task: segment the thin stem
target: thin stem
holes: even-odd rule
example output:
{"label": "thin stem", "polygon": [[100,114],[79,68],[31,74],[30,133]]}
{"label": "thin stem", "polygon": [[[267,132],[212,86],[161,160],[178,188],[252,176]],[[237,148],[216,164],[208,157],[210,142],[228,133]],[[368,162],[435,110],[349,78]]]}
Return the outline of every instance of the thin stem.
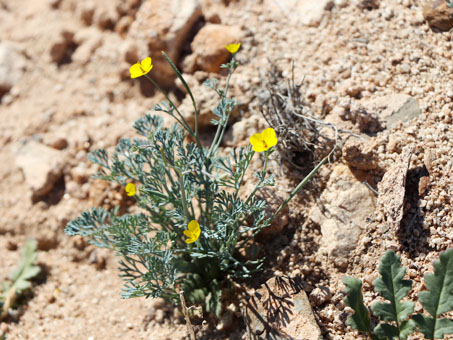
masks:
{"label": "thin stem", "polygon": [[273,215],[271,219],[272,220],[274,220],[277,216],[288,203],[307,183],[318,171],[322,165],[326,163],[333,150],[332,149],[331,153],[327,156],[306,176],[297,186],[291,193],[287,199],[283,202]]}
{"label": "thin stem", "polygon": [[[249,203],[249,202],[255,194],[258,189],[259,189],[262,182],[263,181],[261,181],[257,183],[254,189],[247,199],[246,204]],[[265,160],[263,168],[263,172],[265,173],[267,169],[267,165],[269,154],[269,153],[267,150],[265,153]]]}
{"label": "thin stem", "polygon": [[[220,144],[221,138],[228,122],[229,116],[229,114],[227,118],[223,123],[225,124],[219,124],[214,138],[213,140],[207,156],[209,158],[215,151],[218,147],[218,144]],[[230,63],[229,72],[227,78],[223,95],[221,99],[222,100],[226,98],[228,92],[230,79],[236,67],[235,68],[236,63],[235,61],[234,54]],[[219,135],[221,136],[219,139]],[[222,132],[220,131],[223,130]]]}
{"label": "thin stem", "polygon": [[202,148],[201,143],[197,134],[192,130],[187,122],[176,106],[165,91],[147,74],[143,75],[163,94],[169,103],[175,110],[179,116],[182,121],[179,121],[174,115],[173,117],[187,130],[190,135],[194,137],[199,148]]}
{"label": "thin stem", "polygon": [[172,61],[165,52],[161,51],[161,52],[175,72],[178,77],[181,81],[186,90],[191,98],[195,113],[195,136],[199,137],[198,136],[198,119],[199,113],[197,107],[196,102],[190,89],[190,88],[187,83],[178,69],[174,64]]}
{"label": "thin stem", "polygon": [[189,212],[187,206],[185,189],[184,186],[182,173],[176,167],[171,164],[169,164],[168,160],[165,155],[162,148],[160,148],[161,155],[165,166],[169,166],[171,168],[175,171],[177,175],[181,193],[181,200],[186,220],[186,222],[188,222],[190,218]]}

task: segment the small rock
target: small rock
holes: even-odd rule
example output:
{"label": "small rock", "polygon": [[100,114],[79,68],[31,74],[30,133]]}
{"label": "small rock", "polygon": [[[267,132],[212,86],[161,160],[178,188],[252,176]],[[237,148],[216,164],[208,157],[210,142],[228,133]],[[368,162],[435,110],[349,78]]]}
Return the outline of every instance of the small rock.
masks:
{"label": "small rock", "polygon": [[228,61],[231,55],[225,48],[225,46],[231,43],[235,43],[240,42],[243,34],[239,26],[230,26],[218,24],[208,24],[203,26],[196,36],[191,44],[192,50],[196,56],[197,68],[209,72],[219,72],[221,65]]}
{"label": "small rock", "polygon": [[132,16],[128,15],[121,17],[118,21],[115,27],[115,32],[117,32],[121,37],[125,37],[131,25],[134,21],[134,19]]}
{"label": "small rock", "polygon": [[363,0],[359,2],[358,5],[359,8],[369,10],[378,9],[380,4],[378,0]]}
{"label": "small rock", "polygon": [[316,288],[310,293],[309,300],[316,305],[319,306],[330,300],[332,296],[331,292],[329,288],[330,287],[320,286]]}
{"label": "small rock", "polygon": [[57,37],[54,42],[50,43],[51,47],[49,52],[52,61],[58,64],[60,64],[69,60],[70,60],[72,54],[76,48],[76,46],[73,40],[74,36],[73,32],[67,30],[63,30]]}
{"label": "small rock", "polygon": [[423,9],[423,15],[426,21],[428,22],[429,26],[434,27],[442,31],[449,31],[453,26],[453,8],[449,7],[447,1],[443,0],[436,0],[434,1],[430,1],[430,3],[425,5]]}
{"label": "small rock", "polygon": [[419,181],[418,192],[420,197],[423,197],[426,193],[429,187],[430,183],[430,177],[428,176],[422,176]]}
{"label": "small rock", "polygon": [[33,200],[49,193],[53,188],[55,183],[61,178],[64,162],[64,158],[62,152],[46,146],[34,141],[30,141],[18,150],[16,157],[16,163],[23,171],[26,182],[32,191],[32,198]]}
{"label": "small rock", "polygon": [[163,323],[165,316],[165,314],[163,310],[161,309],[157,309],[156,311],[154,320],[158,323],[160,324]]}
{"label": "small rock", "polygon": [[294,339],[317,340],[322,338],[320,330],[313,315],[310,303],[299,279],[279,278],[273,278],[270,279],[257,290],[246,307],[246,312],[247,316],[250,320],[250,329],[261,339],[272,339],[277,340]]}
{"label": "small rock", "polygon": [[7,243],[6,248],[11,251],[13,251],[17,250],[18,246],[17,243],[10,240]]}
{"label": "small rock", "polygon": [[58,245],[58,234],[55,230],[44,229],[39,231],[35,238],[36,238],[37,242],[37,247],[39,250],[46,251],[53,249],[55,249]]}
{"label": "small rock", "polygon": [[49,0],[49,4],[51,8],[55,9],[59,8],[60,4],[61,4],[62,0]]}
{"label": "small rock", "polygon": [[99,3],[103,6],[98,6],[95,11],[93,17],[93,22],[102,30],[113,30],[116,24],[119,19],[119,15],[116,9],[116,4],[112,1],[105,1]]}
{"label": "small rock", "polygon": [[349,139],[343,147],[342,154],[343,158],[348,166],[361,170],[371,170],[377,167],[378,158],[373,144],[351,139]]}
{"label": "small rock", "polygon": [[96,6],[94,1],[84,1],[79,3],[78,2],[77,11],[79,14],[80,19],[88,26],[92,24]]}
{"label": "small rock", "polygon": [[68,147],[69,144],[66,138],[61,136],[55,135],[48,135],[44,137],[44,143],[48,146],[52,147],[54,149],[58,150],[62,150]]}
{"label": "small rock", "polygon": [[96,249],[90,253],[89,257],[89,261],[90,263],[95,265],[96,269],[99,270],[105,269],[106,265],[106,257],[97,250]]}
{"label": "small rock", "polygon": [[23,70],[25,67],[25,58],[18,52],[14,49],[12,45],[2,42],[0,45],[0,97],[12,89],[14,85],[16,85],[22,76],[24,71]]}
{"label": "small rock", "polygon": [[78,184],[82,184],[88,181],[89,176],[87,163],[79,163],[76,167],[72,168],[70,172],[71,176]]}

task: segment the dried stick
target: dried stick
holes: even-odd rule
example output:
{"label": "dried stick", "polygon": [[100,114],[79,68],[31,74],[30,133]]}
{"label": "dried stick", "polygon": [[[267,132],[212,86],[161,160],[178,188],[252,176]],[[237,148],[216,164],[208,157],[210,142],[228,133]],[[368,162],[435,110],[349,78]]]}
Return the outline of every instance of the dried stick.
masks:
{"label": "dried stick", "polygon": [[188,329],[189,335],[191,340],[196,340],[195,334],[191,323],[190,320],[188,313],[184,296],[184,292],[181,290],[179,293],[183,312],[186,320],[186,324]]}

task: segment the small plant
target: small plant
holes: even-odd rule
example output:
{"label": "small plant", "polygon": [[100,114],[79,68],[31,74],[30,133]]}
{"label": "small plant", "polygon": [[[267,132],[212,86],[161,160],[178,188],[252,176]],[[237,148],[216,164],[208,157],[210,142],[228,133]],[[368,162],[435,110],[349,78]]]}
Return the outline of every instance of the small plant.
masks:
{"label": "small plant", "polygon": [[453,334],[453,320],[440,317],[445,313],[453,310],[453,248],[440,254],[440,261],[434,263],[434,274],[425,274],[425,284],[429,291],[419,292],[419,300],[430,316],[422,314],[416,314],[409,318],[414,311],[415,302],[409,301],[400,301],[406,297],[412,286],[412,281],[403,279],[407,268],[401,267],[400,257],[392,251],[388,251],[383,257],[379,269],[381,276],[372,283],[375,288],[388,302],[376,302],[371,308],[373,314],[387,323],[379,323],[372,331],[369,312],[364,304],[361,289],[362,281],[348,276],[343,279],[348,295],[345,300],[346,304],[354,310],[354,314],[348,317],[347,324],[353,328],[365,333],[373,340],[386,339],[405,339],[414,332],[417,326],[419,332],[423,333],[426,339],[443,339],[445,334]]}
{"label": "small plant", "polygon": [[[127,195],[135,198],[142,212],[118,216],[118,209],[110,211],[99,208],[93,208],[68,224],[64,231],[69,235],[87,236],[94,245],[114,250],[121,257],[120,264],[121,276],[125,282],[122,296],[126,298],[142,296],[149,297],[162,297],[173,303],[179,303],[181,290],[189,303],[204,305],[204,310],[217,316],[221,314],[223,299],[228,295],[234,299],[235,282],[241,282],[262,269],[263,260],[247,250],[253,238],[271,223],[281,210],[328,159],[323,160],[293,191],[272,217],[265,214],[266,202],[255,196],[256,192],[265,187],[274,185],[274,177],[267,175],[267,164],[277,142],[276,132],[271,128],[250,137],[251,145],[244,148],[234,148],[229,156],[223,158],[218,152],[231,112],[236,104],[235,100],[228,97],[230,77],[238,66],[235,55],[241,44],[232,44],[225,47],[232,55],[231,61],[222,67],[228,70],[225,87],[220,90],[215,79],[206,80],[205,85],[216,93],[220,102],[213,112],[217,118],[211,122],[218,127],[210,147],[201,146],[198,128],[198,109],[190,89],[179,71],[165,53],[163,54],[184,86],[192,100],[195,119],[194,128],[189,125],[170,98],[148,74],[153,67],[151,58],[147,58],[131,67],[131,78],[144,76],[165,95],[167,100],[154,107],[155,111],[167,113],[178,122],[170,128],[164,128],[162,117],[147,115],[139,119],[134,126],[143,139],[121,139],[111,157],[103,150],[96,150],[89,157],[91,161],[100,166],[102,170],[94,177],[118,183],[125,187]],[[264,167],[256,173],[257,182],[253,191],[243,199],[240,194],[246,172],[256,152],[264,152]],[[194,142],[185,142],[188,134]]]}
{"label": "small plant", "polygon": [[36,260],[36,240],[27,240],[22,250],[22,255],[17,268],[10,274],[10,281],[3,282],[1,287],[0,302],[0,320],[4,318],[8,315],[10,309],[13,308],[18,298],[30,288],[31,284],[30,280],[35,277],[40,273],[40,267],[34,264]]}

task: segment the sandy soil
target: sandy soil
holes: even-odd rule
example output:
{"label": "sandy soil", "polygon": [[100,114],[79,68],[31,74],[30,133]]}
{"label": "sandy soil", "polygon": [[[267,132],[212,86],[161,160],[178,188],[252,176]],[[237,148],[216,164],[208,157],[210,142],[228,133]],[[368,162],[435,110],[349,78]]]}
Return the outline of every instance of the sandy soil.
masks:
{"label": "sandy soil", "polygon": [[[121,5],[121,1],[95,1],[93,23],[84,22],[83,9],[90,1],[0,0],[0,43],[6,43],[17,55],[19,78],[1,100],[0,109],[0,256],[1,280],[5,279],[18,261],[22,244],[28,236],[38,239],[38,261],[44,272],[19,314],[1,325],[9,339],[188,339],[185,327],[162,302],[143,299],[120,300],[121,281],[118,277],[117,260],[113,254],[97,250],[83,240],[66,236],[63,231],[66,223],[90,206],[128,205],[121,188],[88,178],[97,170],[87,159],[88,152],[101,147],[111,148],[119,138],[133,136],[132,123],[163,98],[149,91],[141,82],[128,79],[128,49],[131,43],[140,45],[131,34],[121,31],[120,17],[109,17],[109,9]],[[303,96],[309,109],[319,118],[339,122],[338,114],[370,99],[393,94],[407,94],[418,101],[422,113],[416,119],[379,132],[369,142],[378,158],[378,166],[366,174],[376,185],[399,156],[404,146],[414,146],[407,177],[405,212],[399,230],[389,229],[383,207],[377,203],[375,213],[362,228],[357,247],[351,253],[346,264],[340,265],[320,247],[323,232],[308,217],[335,166],[344,161],[340,153],[323,169],[310,189],[291,203],[288,215],[290,223],[278,238],[268,241],[269,253],[279,260],[269,262],[266,273],[302,273],[307,294],[319,287],[329,287],[332,298],[311,306],[325,339],[361,339],[346,326],[342,276],[351,275],[364,280],[365,298],[368,302],[375,297],[369,284],[377,275],[378,260],[388,248],[398,251],[414,285],[411,297],[423,288],[422,274],[432,270],[432,263],[441,252],[453,246],[452,171],[453,140],[452,33],[432,30],[422,17],[422,0],[381,0],[378,8],[365,9],[353,1],[337,1],[310,25],[302,24],[303,13],[291,11],[291,2],[263,1],[202,1],[203,18],[201,25],[210,20],[240,27],[244,35],[239,60],[242,64],[232,81],[235,95],[249,99],[239,119],[261,117],[263,102],[259,95],[265,88],[270,59],[282,68],[284,77],[289,77],[292,60],[295,66],[295,79],[303,79]],[[21,147],[29,141],[35,141],[60,150],[62,177],[44,198],[32,199],[32,192],[17,162]],[[282,172],[276,159],[272,164],[281,192],[289,191],[302,176],[287,164]],[[51,51],[67,31],[74,34],[79,42],[63,48],[65,55],[56,63]],[[246,338],[244,328],[215,334],[215,338]],[[126,1],[125,9],[131,19],[142,5],[142,1]],[[363,132],[352,117],[346,117],[341,124],[358,134]],[[418,189],[420,178],[428,174],[429,180],[423,192]],[[198,334],[209,338],[199,327]],[[174,97],[182,99],[179,89]]]}

